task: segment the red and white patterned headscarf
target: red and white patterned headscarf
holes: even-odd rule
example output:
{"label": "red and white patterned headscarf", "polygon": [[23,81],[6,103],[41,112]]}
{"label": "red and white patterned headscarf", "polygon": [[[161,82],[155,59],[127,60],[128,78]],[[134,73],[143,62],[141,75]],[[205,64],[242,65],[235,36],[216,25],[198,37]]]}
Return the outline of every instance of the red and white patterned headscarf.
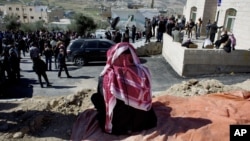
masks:
{"label": "red and white patterned headscarf", "polygon": [[[106,117],[105,128],[106,132],[111,133],[112,131],[112,124],[113,110],[116,104],[116,98],[120,100],[124,101],[125,104],[138,109],[142,110],[147,111],[151,109],[152,102],[151,81],[151,75],[148,69],[141,64],[139,59],[136,54],[134,47],[130,44],[126,42],[122,42],[115,45],[108,50],[107,55],[107,60],[106,65],[100,75],[103,76],[103,90],[106,109]],[[129,50],[130,53],[123,53]]]}

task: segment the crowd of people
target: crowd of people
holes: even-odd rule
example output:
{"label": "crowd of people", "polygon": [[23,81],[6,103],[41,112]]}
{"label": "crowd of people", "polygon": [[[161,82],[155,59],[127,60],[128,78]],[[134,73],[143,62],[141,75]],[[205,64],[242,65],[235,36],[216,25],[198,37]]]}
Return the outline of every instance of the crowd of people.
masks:
{"label": "crowd of people", "polygon": [[[218,26],[216,21],[212,23],[211,22],[210,20],[209,20],[206,25],[206,40],[204,42],[203,47],[206,47],[206,45],[212,45],[217,49],[221,48],[222,49],[229,53],[230,52],[233,50],[235,50],[236,43],[236,39],[233,33],[231,33],[224,29],[223,28],[222,30],[223,26]],[[218,32],[219,29],[221,29],[221,34],[217,36],[219,36],[220,37],[216,40],[215,41],[215,37]]]}
{"label": "crowd of people", "polygon": [[[106,64],[100,75],[97,90],[97,92],[91,96],[91,100],[97,111],[96,119],[97,119],[100,127],[104,132],[117,135],[128,134],[152,128],[157,126],[157,118],[152,106],[151,75],[147,67],[146,67],[141,64],[134,47],[129,43],[131,37],[133,42],[135,42],[136,36],[136,28],[133,24],[132,29],[132,36],[129,35],[129,26],[122,35],[118,30],[112,32],[108,31],[106,32],[104,37],[117,43],[108,50]],[[27,33],[20,31],[15,32],[8,31],[4,32],[0,32],[1,45],[0,48],[0,53],[3,60],[3,68],[7,75],[7,78],[12,82],[18,82],[20,79],[20,60],[28,54],[33,63],[33,68],[31,68],[37,75],[41,88],[44,88],[42,78],[45,80],[47,88],[52,86],[47,76],[46,72],[53,69],[58,70],[58,76],[60,79],[62,70],[64,70],[67,78],[73,77],[69,74],[65,60],[67,55],[66,47],[69,45],[70,41],[79,38],[77,33],[65,32],[56,32],[40,31],[29,33]],[[158,42],[162,42],[163,32],[173,37],[173,41],[182,43],[184,33],[181,32],[186,30],[189,38],[185,45],[187,48],[191,42],[193,28],[195,28],[196,34],[195,39],[200,38],[202,21],[200,17],[197,23],[194,23],[191,19],[187,24],[184,16],[180,19],[176,18],[172,16],[168,18],[161,16],[156,16],[151,19],[145,18],[145,29],[144,33],[146,38],[145,42],[150,42],[150,37],[156,37]],[[229,47],[225,51],[233,50],[236,44],[236,40],[232,34],[228,35],[227,30],[222,34],[221,38],[214,42],[214,38],[218,28],[223,28],[217,26],[216,22],[213,23],[209,25],[209,38],[205,40],[207,44],[214,44],[218,49],[223,43],[225,47]],[[52,62],[54,62],[54,68],[52,68]]]}
{"label": "crowd of people", "polygon": [[[21,56],[26,56],[29,52],[32,59],[35,65],[34,56],[39,58],[45,61],[46,71],[52,71],[52,64],[54,61],[54,69],[58,70],[58,77],[61,77],[61,71],[64,70],[68,78],[71,77],[66,66],[65,59],[67,55],[66,48],[69,45],[70,41],[79,38],[79,35],[75,32],[68,32],[44,31],[28,32],[26,33],[20,30],[18,31],[0,31],[0,53],[2,60],[2,64],[3,68],[7,75],[7,78],[11,81],[18,81],[20,78],[20,62]],[[162,42],[163,34],[166,33],[173,37],[173,41],[183,43],[187,41],[183,41],[185,32],[188,37],[188,42],[192,41],[194,31],[196,39],[200,38],[201,33],[201,29],[203,22],[201,18],[198,18],[197,22],[195,22],[191,19],[187,22],[185,16],[180,17],[170,16],[170,17],[159,15],[151,18],[145,18],[145,25],[144,31],[138,30],[136,26],[132,24],[132,27],[126,27],[125,31],[121,32],[119,29],[115,30],[108,30],[105,34],[105,38],[114,41],[115,43],[126,42],[132,42],[133,43],[140,38],[144,36],[145,38],[145,43],[149,42],[152,37],[156,38],[158,42]],[[215,48],[219,48],[223,45],[225,51],[230,52],[231,50],[235,50],[236,40],[233,34],[226,31],[223,32],[218,40],[215,40],[215,36],[219,29],[223,28],[223,26],[218,26],[216,22],[213,23],[209,20],[206,24],[206,38],[207,38],[204,42],[209,43],[215,46]],[[47,86],[51,86],[45,75],[42,75],[47,83]],[[87,34],[86,38],[95,38],[92,34]],[[40,83],[42,84],[39,73],[37,72]]]}
{"label": "crowd of people", "polygon": [[[187,21],[184,15],[182,16],[176,17],[172,15],[172,16],[168,17],[159,15],[160,16],[155,16],[151,19],[145,18],[145,31],[146,43],[149,42],[151,37],[156,37],[157,41],[158,42],[162,42],[162,39],[163,33],[167,33],[168,35],[172,36],[173,40],[173,41],[182,43],[183,46],[188,47],[187,44],[192,43],[192,39],[202,39],[201,36],[201,31],[204,23],[202,19],[203,18],[198,18],[196,22],[191,19]],[[231,50],[235,50],[236,40],[236,39],[233,33],[229,33],[227,30],[223,29],[223,26],[218,26],[216,21],[212,23],[210,20],[206,23],[205,27],[206,35],[206,40],[204,40],[204,42],[208,43],[207,39],[208,40],[211,40],[210,41],[215,48],[222,48],[226,50],[224,51],[230,52]],[[187,36],[187,40],[184,41],[184,37],[185,33]],[[219,39],[215,39],[217,33],[219,37]]]}
{"label": "crowd of people", "polygon": [[54,61],[54,69],[58,71],[58,77],[61,78],[61,71],[64,70],[68,78],[71,77],[68,72],[65,60],[66,56],[66,48],[71,40],[78,38],[77,33],[61,32],[53,32],[44,31],[30,32],[26,33],[20,30],[15,32],[11,31],[0,31],[0,51],[2,66],[4,71],[6,75],[7,80],[13,83],[17,83],[20,79],[20,62],[23,57],[29,56],[33,63],[33,71],[37,74],[39,82],[43,89],[43,83],[41,78],[42,76],[47,84],[47,88],[51,86],[47,76],[46,71],[52,71],[52,64]]}
{"label": "crowd of people", "polygon": [[[146,42],[150,41],[150,37],[156,36],[155,37],[157,38],[157,42],[161,42],[163,33],[166,33],[172,37],[174,42],[180,42],[183,46],[188,47],[187,44],[193,43],[192,40],[195,39],[203,39],[199,37],[201,37],[201,33],[203,22],[202,18],[198,18],[197,22],[196,22],[191,19],[187,22],[185,16],[179,17],[179,18],[172,16],[168,18],[169,17],[159,16],[154,16],[151,21],[150,19],[146,19],[145,25],[146,41]],[[218,26],[216,21],[212,23],[210,20],[206,23],[205,28],[206,34],[206,38],[204,41],[203,48],[206,41],[206,44],[210,45],[210,42],[216,49],[222,48],[227,52],[231,52],[231,50],[235,50],[236,43],[236,39],[233,33],[229,33],[227,30],[223,29],[223,26]],[[187,36],[187,40],[184,41],[184,37],[185,33]],[[215,40],[216,34],[218,34],[219,38]],[[153,31],[153,33],[149,32]]]}

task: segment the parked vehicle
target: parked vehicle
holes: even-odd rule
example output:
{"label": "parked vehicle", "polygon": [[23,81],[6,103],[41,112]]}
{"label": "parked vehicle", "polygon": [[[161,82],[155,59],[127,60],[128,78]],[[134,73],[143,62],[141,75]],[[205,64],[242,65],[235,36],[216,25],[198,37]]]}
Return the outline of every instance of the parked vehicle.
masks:
{"label": "parked vehicle", "polygon": [[101,38],[99,39],[104,38],[105,38],[106,35],[105,34],[107,31],[103,29],[98,29],[97,31],[96,29],[95,36],[97,38]]}
{"label": "parked vehicle", "polygon": [[106,39],[76,39],[78,40],[74,40],[68,45],[67,50],[67,61],[75,62],[73,63],[76,65],[81,66],[85,65],[89,62],[94,61],[106,61],[106,53],[109,48],[115,44],[114,42]]}

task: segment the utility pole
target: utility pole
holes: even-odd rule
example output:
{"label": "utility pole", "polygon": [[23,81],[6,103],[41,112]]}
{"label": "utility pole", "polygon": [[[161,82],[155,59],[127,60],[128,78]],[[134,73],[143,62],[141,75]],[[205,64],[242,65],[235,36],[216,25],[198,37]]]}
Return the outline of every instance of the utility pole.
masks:
{"label": "utility pole", "polygon": [[151,3],[151,7],[153,10],[154,6],[154,0],[152,0]]}

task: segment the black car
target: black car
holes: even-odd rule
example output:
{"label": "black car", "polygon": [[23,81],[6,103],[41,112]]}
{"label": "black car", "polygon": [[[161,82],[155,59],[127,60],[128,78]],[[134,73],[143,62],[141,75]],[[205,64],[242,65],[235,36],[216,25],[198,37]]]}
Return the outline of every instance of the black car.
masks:
{"label": "black car", "polygon": [[75,65],[83,66],[84,65],[91,61],[106,61],[106,53],[109,48],[115,44],[114,42],[106,39],[78,39],[71,41],[67,48],[67,61],[68,61],[74,62]]}

